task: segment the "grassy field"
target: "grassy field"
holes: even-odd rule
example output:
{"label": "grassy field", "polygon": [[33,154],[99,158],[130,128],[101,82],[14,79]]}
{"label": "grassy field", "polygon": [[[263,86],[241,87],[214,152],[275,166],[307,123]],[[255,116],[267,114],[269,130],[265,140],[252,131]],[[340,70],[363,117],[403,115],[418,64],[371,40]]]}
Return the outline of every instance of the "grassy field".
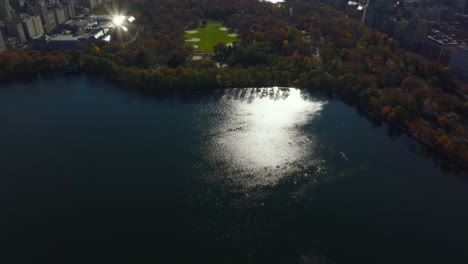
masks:
{"label": "grassy field", "polygon": [[238,38],[234,37],[229,37],[230,32],[224,31],[218,29],[224,26],[219,23],[212,23],[214,24],[209,23],[203,28],[193,29],[199,32],[191,35],[187,33],[184,35],[185,39],[198,38],[201,40],[198,42],[186,42],[187,45],[199,45],[198,50],[202,50],[203,52],[214,53],[213,46],[219,43],[225,43],[225,44],[234,42]]}

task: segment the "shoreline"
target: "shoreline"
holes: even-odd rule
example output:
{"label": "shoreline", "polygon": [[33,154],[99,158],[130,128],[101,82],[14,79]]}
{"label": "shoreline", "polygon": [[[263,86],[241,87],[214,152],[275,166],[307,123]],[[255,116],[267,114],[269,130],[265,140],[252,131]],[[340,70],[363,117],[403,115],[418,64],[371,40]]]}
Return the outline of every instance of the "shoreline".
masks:
{"label": "shoreline", "polygon": [[165,95],[173,95],[179,92],[198,92],[219,91],[227,89],[243,88],[244,89],[253,88],[251,89],[276,87],[282,89],[287,89],[291,88],[313,92],[318,92],[325,96],[331,96],[331,99],[337,99],[343,102],[351,105],[357,110],[368,115],[373,115],[390,126],[395,128],[422,146],[431,151],[437,156],[438,165],[442,167],[444,162],[449,162],[453,169],[460,170],[468,176],[468,165],[462,161],[453,157],[436,146],[425,141],[420,137],[412,132],[406,127],[376,111],[368,107],[358,104],[335,89],[331,90],[325,90],[318,87],[310,88],[305,88],[299,85],[293,83],[287,86],[281,85],[231,85],[214,88],[164,88],[152,89],[148,87],[138,87],[126,86],[116,80],[112,80],[104,76],[97,74],[91,74],[84,71],[77,73],[68,73],[63,71],[61,72],[38,73],[20,78],[10,78],[1,82],[0,89],[6,84],[17,81],[22,82],[28,82],[37,80],[39,78],[52,79],[58,76],[83,76],[96,78],[110,82],[114,84],[120,89],[136,92],[146,96]]}

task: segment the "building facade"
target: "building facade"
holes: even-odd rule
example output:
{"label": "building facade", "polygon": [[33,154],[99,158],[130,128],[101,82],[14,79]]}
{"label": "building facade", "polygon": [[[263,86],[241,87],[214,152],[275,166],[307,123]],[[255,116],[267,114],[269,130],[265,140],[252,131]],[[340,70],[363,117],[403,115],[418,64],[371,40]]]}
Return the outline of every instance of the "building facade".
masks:
{"label": "building facade", "polygon": [[1,53],[5,52],[7,48],[6,47],[5,41],[3,37],[1,30],[0,33],[0,53]]}
{"label": "building facade", "polygon": [[468,46],[463,46],[465,47],[457,47],[453,49],[453,51],[449,64],[453,72],[454,72],[464,79],[465,82],[468,82]]}
{"label": "building facade", "polygon": [[400,21],[395,19],[391,19],[391,24],[392,30],[389,34],[399,41],[401,46],[406,49],[417,52],[421,49],[422,43],[426,37],[428,33],[428,27],[427,22],[414,20],[415,21]]}
{"label": "building facade", "polygon": [[49,33],[54,29],[56,25],[54,13],[51,10],[50,13],[45,2],[40,0],[41,1],[38,1],[34,7],[35,13],[40,16],[41,20],[44,30],[45,33]]}
{"label": "building facade", "polygon": [[368,0],[367,4],[364,10],[363,19],[364,24],[370,27],[377,28],[383,30],[385,27],[386,22],[390,22],[388,20],[394,11],[394,0]]}
{"label": "building facade", "polygon": [[33,22],[34,24],[35,30],[38,36],[44,34],[44,30],[43,26],[42,21],[39,15],[38,15],[31,17],[33,18]]}
{"label": "building facade", "polygon": [[63,7],[65,11],[65,14],[67,18],[67,20],[71,20],[72,19],[76,16],[75,11],[75,4],[73,0],[66,0]]}
{"label": "building facade", "polygon": [[66,22],[67,18],[66,17],[65,12],[63,8],[55,8],[54,11],[54,17],[57,25],[59,25],[65,22]]}
{"label": "building facade", "polygon": [[23,25],[24,32],[26,36],[27,39],[35,38],[33,37],[37,36],[37,34],[34,23],[33,17],[29,16],[24,18],[22,23]]}
{"label": "building facade", "polygon": [[9,0],[0,0],[0,20],[6,20],[14,18],[15,14],[13,7],[10,4]]}
{"label": "building facade", "polygon": [[6,27],[9,34],[15,36],[19,43],[22,44],[26,43],[26,36],[23,27],[22,23],[14,20],[13,20],[6,22]]}
{"label": "building facade", "polygon": [[57,24],[55,18],[55,13],[52,11],[48,11],[46,15],[49,25],[48,32],[51,32],[56,28]]}
{"label": "building facade", "polygon": [[10,0],[11,5],[16,9],[21,9],[25,7],[25,5],[26,1],[24,0]]}
{"label": "building facade", "polygon": [[437,61],[443,64],[447,64],[450,62],[452,55],[454,49],[460,45],[459,43],[450,39],[444,38],[440,39],[432,36],[427,36],[423,43],[422,52],[424,57],[428,59],[433,61]]}

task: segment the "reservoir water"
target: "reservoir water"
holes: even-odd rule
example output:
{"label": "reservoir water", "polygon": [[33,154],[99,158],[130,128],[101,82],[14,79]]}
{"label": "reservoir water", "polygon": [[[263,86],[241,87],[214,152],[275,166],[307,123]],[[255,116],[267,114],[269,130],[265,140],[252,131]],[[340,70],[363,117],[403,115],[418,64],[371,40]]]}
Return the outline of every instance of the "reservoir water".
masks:
{"label": "reservoir water", "polygon": [[468,263],[468,185],[465,174],[447,168],[434,160],[433,155],[404,135],[399,136],[389,127],[359,113],[354,107],[337,100],[295,89],[264,88],[260,89],[231,89],[207,92],[183,92],[167,95],[142,95],[118,88],[104,81],[82,76],[71,76],[4,84],[0,89],[0,263],[328,263]]}

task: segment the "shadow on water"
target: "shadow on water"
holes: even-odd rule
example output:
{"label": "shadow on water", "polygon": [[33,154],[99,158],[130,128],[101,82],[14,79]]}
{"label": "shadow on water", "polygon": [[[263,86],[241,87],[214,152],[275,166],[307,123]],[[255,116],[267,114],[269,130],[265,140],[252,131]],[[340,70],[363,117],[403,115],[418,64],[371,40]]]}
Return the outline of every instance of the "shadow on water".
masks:
{"label": "shadow on water", "polygon": [[[279,88],[277,93],[272,92],[272,89],[267,87],[259,88],[251,87],[253,88],[235,88],[208,90],[184,90],[162,89],[158,90],[140,89],[119,89],[119,93],[123,92],[137,96],[144,101],[151,100],[158,102],[166,100],[171,100],[183,103],[194,103],[199,102],[205,104],[222,100],[232,100],[252,102],[255,98],[268,98],[272,100],[286,99],[289,95],[287,87]],[[356,108],[356,112],[359,116],[368,120],[372,126],[385,130],[390,139],[403,145],[409,150],[419,156],[430,160],[438,164],[443,171],[447,173],[453,173],[457,175],[464,176],[468,179],[468,172],[453,163],[443,155],[421,144],[410,136],[406,132],[395,126],[390,124],[379,116],[373,113],[360,108],[351,100],[330,91],[315,89],[301,89],[301,96],[305,99],[315,98],[319,100],[338,100],[345,104]],[[103,78],[86,75],[86,79],[90,85],[96,85],[97,82],[104,84],[110,83]],[[61,75],[58,74],[43,75],[44,80],[51,80]],[[35,80],[21,80],[26,83]]]}
{"label": "shadow on water", "polygon": [[409,135],[407,132],[383,120],[378,116],[370,112],[361,110],[358,108],[356,111],[359,116],[363,117],[369,121],[374,127],[381,127],[386,133],[389,138],[394,141],[404,146],[405,148],[414,153],[418,156],[430,160],[435,163],[440,167],[443,172],[450,173],[465,177],[468,182],[468,173],[462,168],[458,166],[452,162],[443,155],[420,143]]}
{"label": "shadow on water", "polygon": [[[168,100],[183,103],[193,103],[200,102],[205,104],[222,100],[232,100],[252,102],[256,98],[262,98],[266,97],[273,100],[287,99],[289,95],[287,87],[279,89],[277,93],[273,93],[271,89],[267,88],[236,88],[209,90],[184,90],[162,89],[157,90],[143,89],[128,89],[122,88],[117,91],[112,87],[106,90],[111,93],[123,93],[135,96],[142,101],[150,101],[159,102]],[[356,108],[356,113],[360,116],[366,119],[375,127],[381,127],[386,131],[389,138],[403,145],[409,150],[419,156],[430,160],[438,164],[444,172],[451,173],[468,177],[468,173],[463,169],[455,165],[442,155],[419,143],[406,133],[399,128],[388,123],[377,115],[359,108]],[[79,74],[47,73],[14,80],[2,80],[0,84],[0,88],[8,86],[15,83],[34,86],[37,81],[51,81],[61,78],[82,78],[91,86],[98,86],[108,87],[109,82],[103,78],[87,75],[83,73]],[[305,100],[311,96],[320,100],[338,100],[350,106],[356,107],[355,104],[351,101],[328,91],[307,89],[300,92]]]}

